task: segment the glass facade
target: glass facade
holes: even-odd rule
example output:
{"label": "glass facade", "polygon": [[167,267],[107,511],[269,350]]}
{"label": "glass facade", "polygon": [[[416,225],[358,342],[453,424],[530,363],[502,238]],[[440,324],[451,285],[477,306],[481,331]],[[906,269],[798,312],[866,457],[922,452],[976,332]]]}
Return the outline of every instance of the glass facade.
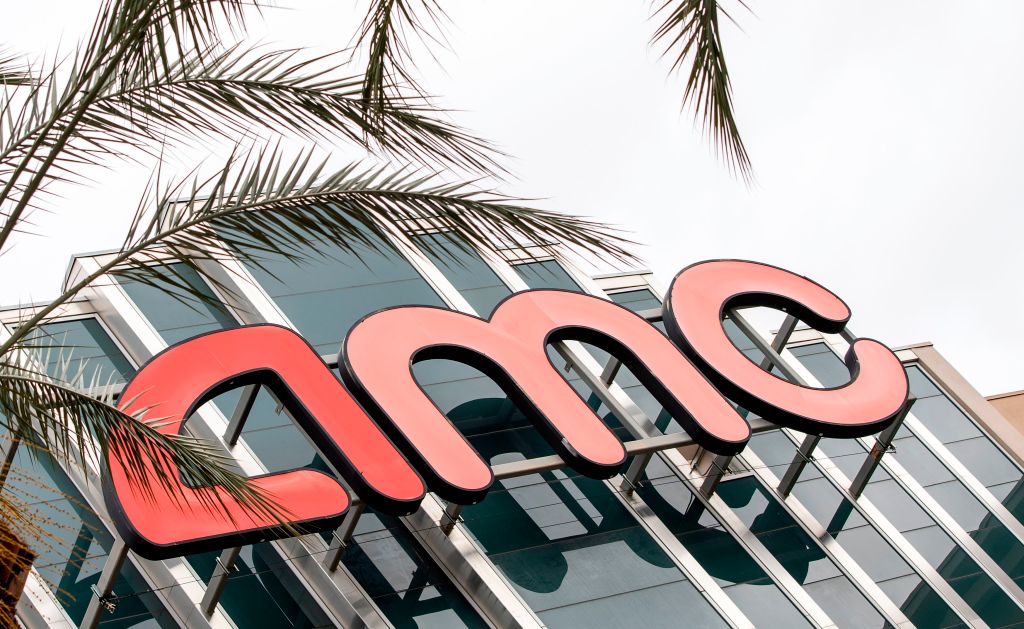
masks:
{"label": "glass facade", "polygon": [[[100,611],[100,626],[324,627],[344,624],[331,601],[343,596],[367,626],[420,627],[679,627],[916,627],[1009,626],[1024,624],[1024,471],[923,367],[908,360],[907,371],[917,402],[859,498],[849,492],[850,483],[864,464],[875,439],[822,439],[788,493],[779,489],[805,435],[777,427],[757,433],[744,453],[731,460],[712,497],[701,494],[711,456],[695,447],[653,454],[638,477],[594,480],[563,466],[496,481],[484,501],[438,516],[445,502],[431,496],[431,507],[404,519],[365,508],[344,545],[337,574],[322,565],[324,549],[336,539],[332,530],[302,540],[305,556],[288,555],[278,542],[243,546],[217,601],[217,620],[198,611],[203,592],[217,570],[220,551],[192,555],[177,563],[127,561],[114,585],[111,611]],[[347,246],[321,242],[315,257],[301,262],[265,254],[245,267],[271,305],[245,315],[247,321],[286,319],[330,364],[353,323],[375,311],[395,306],[467,304],[484,318],[514,290],[502,279],[516,276],[530,289],[586,290],[579,274],[553,259],[522,260],[507,266],[444,233],[419,233],[408,237],[423,255],[408,259],[369,232],[366,241]],[[34,336],[40,357],[52,374],[81,373],[80,386],[123,385],[135,370],[116,340],[121,332],[102,291],[121,291],[162,340],[149,354],[192,337],[241,325],[230,306],[217,304],[217,292],[193,270],[179,264],[155,268],[154,285],[124,277],[98,291],[94,310],[49,323]],[[21,444],[1,492],[25,503],[25,512],[54,535],[37,549],[38,584],[50,591],[71,624],[81,623],[115,538],[96,493],[83,493],[62,464]],[[423,391],[491,466],[551,456],[556,451],[503,389],[473,367],[447,360],[426,360],[411,366]],[[683,430],[627,368],[609,369],[614,358],[592,346],[581,346],[611,378],[611,391],[595,392],[553,346],[548,357],[599,417],[624,441]],[[230,455],[268,472],[307,467],[334,473],[270,391],[260,388]],[[828,343],[804,341],[785,352],[827,388],[849,381],[847,367]],[[638,313],[661,309],[658,294],[638,275],[634,284],[621,277],[598,279],[616,287],[603,296]],[[722,321],[728,337],[750,360],[780,375],[738,319],[732,313]],[[239,389],[218,396],[194,421],[222,430],[242,397]],[[627,402],[627,417],[619,417],[601,401],[607,394]],[[173,284],[208,297],[200,302],[166,288]]]}

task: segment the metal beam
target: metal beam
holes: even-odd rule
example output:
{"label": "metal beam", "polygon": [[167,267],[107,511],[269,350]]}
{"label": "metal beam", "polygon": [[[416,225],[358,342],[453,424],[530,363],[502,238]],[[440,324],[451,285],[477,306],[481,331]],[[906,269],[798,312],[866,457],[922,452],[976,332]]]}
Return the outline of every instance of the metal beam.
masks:
{"label": "metal beam", "polygon": [[[772,349],[777,353],[783,350],[796,327],[798,320],[792,315],[787,315],[776,334],[771,344]],[[766,355],[760,364],[761,369],[769,371],[773,364],[772,358]]]}
{"label": "metal beam", "polygon": [[242,547],[226,548],[217,559],[215,567],[201,602],[201,608],[204,614],[208,616],[212,615],[217,605],[225,587],[230,574],[233,570]]}
{"label": "metal beam", "polygon": [[128,549],[123,540],[115,535],[114,541],[92,595],[80,626],[81,629],[94,629],[99,624],[101,613],[113,609],[110,597],[113,587],[127,557]]}
{"label": "metal beam", "polygon": [[446,535],[450,535],[459,519],[461,512],[463,509],[464,505],[452,502],[448,502],[443,513],[442,520],[440,524],[441,531]]}
{"label": "metal beam", "polygon": [[801,444],[795,453],[792,461],[783,476],[777,489],[783,498],[788,497],[807,464],[811,459],[813,453],[821,439],[820,435],[806,434]]}
{"label": "metal beam", "polygon": [[894,437],[916,401],[916,397],[910,396],[904,406],[898,414],[892,424],[878,435],[870,451],[865,458],[850,487],[849,491],[854,497],[859,498],[875,471],[878,467],[884,454],[890,450]]}
{"label": "metal beam", "polygon": [[356,500],[351,506],[342,523],[336,531],[330,544],[323,563],[329,572],[336,570],[352,537],[360,519],[366,507],[365,503]]}
{"label": "metal beam", "polygon": [[[495,479],[499,480],[559,469],[569,466],[558,454],[544,456],[490,466]],[[693,438],[684,431],[624,442],[624,446],[627,456],[631,456],[684,447],[695,443]],[[759,433],[777,428],[777,426],[761,418],[755,418],[749,421],[752,433]]]}
{"label": "metal beam", "polygon": [[709,469],[700,487],[701,493],[706,497],[712,496],[720,483],[733,459],[733,455],[716,455],[712,461]]}
{"label": "metal beam", "polygon": [[242,430],[259,392],[260,385],[254,384],[244,386],[240,397],[226,428],[224,436],[225,442],[230,446],[236,445]]}
{"label": "metal beam", "polygon": [[635,456],[623,474],[623,479],[626,485],[624,491],[627,495],[631,495],[638,487],[640,480],[653,456],[654,452],[646,452]]}

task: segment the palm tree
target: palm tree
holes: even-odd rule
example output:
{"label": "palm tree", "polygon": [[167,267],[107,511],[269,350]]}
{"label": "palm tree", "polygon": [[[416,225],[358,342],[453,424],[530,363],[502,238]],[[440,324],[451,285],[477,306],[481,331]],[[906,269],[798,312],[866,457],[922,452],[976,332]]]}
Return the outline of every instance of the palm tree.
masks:
{"label": "palm tree", "polygon": [[[423,24],[414,7],[436,21],[442,13],[432,0],[410,7],[410,0],[376,0],[357,38],[369,52],[365,73],[352,73],[343,55],[311,57],[300,50],[265,50],[244,43],[244,25],[258,0],[103,0],[92,30],[71,55],[47,65],[26,66],[8,52],[0,58],[0,253],[21,237],[33,210],[54,208],[54,185],[77,184],[89,169],[128,159],[152,162],[154,173],[121,245],[103,266],[38,308],[16,328],[0,335],[0,430],[72,467],[113,447],[135,483],[173,488],[168,479],[143,476],[144,462],[169,460],[198,486],[223,486],[234,501],[257,513],[277,515],[274,498],[257,492],[213,446],[189,435],[163,434],[152,417],[125,414],[112,399],[93,395],[77,373],[54,373],[40,366],[40,329],[71,299],[108,274],[120,274],[191,299],[209,299],[185,282],[154,270],[153,263],[180,263],[209,279],[202,262],[231,255],[260,266],[262,254],[282,255],[297,262],[309,257],[317,240],[374,246],[397,221],[423,218],[456,235],[453,242],[555,242],[612,259],[628,260],[627,243],[615,229],[574,216],[535,209],[476,183],[501,177],[501,155],[487,143],[447,120],[416,87],[405,67],[409,51],[400,37],[404,24],[418,31]],[[655,37],[677,51],[679,64],[691,53],[696,58],[685,98],[693,102],[740,173],[749,171],[749,161],[733,121],[727,75],[718,37],[717,11],[713,0],[688,0],[659,8],[667,17]],[[234,153],[211,174],[166,181],[161,168],[165,151],[211,138],[237,142]],[[4,568],[22,569],[31,561],[11,529],[35,534],[18,501],[0,496],[0,579]],[[338,168],[317,155],[341,143],[364,151],[367,161]],[[298,137],[309,146],[293,156],[280,148],[280,139]]]}

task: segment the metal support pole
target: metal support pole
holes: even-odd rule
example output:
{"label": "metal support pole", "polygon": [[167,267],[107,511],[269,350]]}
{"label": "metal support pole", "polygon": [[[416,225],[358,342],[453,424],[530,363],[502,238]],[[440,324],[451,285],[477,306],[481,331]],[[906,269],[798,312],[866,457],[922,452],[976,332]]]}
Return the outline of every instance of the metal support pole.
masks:
{"label": "metal support pole", "polygon": [[[779,370],[785,378],[792,382],[806,386],[806,383],[793,368],[789,366],[779,353],[787,341],[792,329],[784,336],[790,317],[785,320],[782,327],[776,335],[771,344],[766,343],[752,326],[735,310],[729,310],[728,316],[742,333],[748,337],[765,356],[761,364],[763,369],[767,369],[773,366]],[[795,320],[791,324],[795,329]],[[780,349],[775,349],[778,342]]]}
{"label": "metal support pole", "polygon": [[808,462],[810,461],[814,451],[821,439],[820,435],[807,434],[796,452],[792,461],[783,476],[777,489],[783,498],[788,497]]}
{"label": "metal support pole", "polygon": [[459,519],[462,510],[464,506],[453,502],[448,502],[443,514],[442,522],[440,524],[441,531],[446,535],[450,535]]}
{"label": "metal support pole", "polygon": [[851,484],[849,491],[855,498],[859,498],[873,474],[880,464],[883,456],[890,448],[895,435],[917,399],[911,395],[890,426],[880,433]]}
{"label": "metal support pole", "polygon": [[240,397],[226,428],[224,436],[225,442],[230,446],[236,445],[245,423],[257,397],[260,386],[256,384],[251,384],[243,387]]}
{"label": "metal support pole", "polygon": [[80,626],[81,629],[94,629],[99,624],[101,614],[106,610],[112,610],[113,602],[110,597],[113,587],[127,557],[128,549],[123,540],[115,536],[114,541],[97,583],[93,588],[93,594],[90,600]]}
{"label": "metal support pole", "polygon": [[[777,353],[783,350],[796,327],[798,320],[792,315],[787,315],[782,323],[771,344],[772,349]],[[767,371],[771,369],[773,362],[771,358],[767,354],[760,364],[761,369]]]}
{"label": "metal support pole", "polygon": [[625,482],[624,493],[628,496],[632,495],[640,483],[640,480],[645,471],[646,467],[653,457],[653,452],[645,452],[634,457],[634,458],[623,474],[623,478]]}
{"label": "metal support pole", "polygon": [[601,381],[608,385],[610,385],[618,373],[622,364],[620,360],[613,356],[611,356],[608,362],[605,366],[600,376]]}
{"label": "metal support pole", "polygon": [[711,497],[714,493],[726,472],[733,458],[733,455],[716,455],[712,462],[707,474],[700,488],[702,494],[706,497]]}
{"label": "metal support pole", "polygon": [[365,510],[365,503],[358,502],[353,503],[338,529],[336,530],[324,560],[324,566],[331,572],[336,570],[353,535],[361,516]]}
{"label": "metal support pole", "polygon": [[207,616],[211,616],[217,605],[225,587],[230,573],[233,569],[242,547],[226,548],[219,557],[201,603],[201,609]]}

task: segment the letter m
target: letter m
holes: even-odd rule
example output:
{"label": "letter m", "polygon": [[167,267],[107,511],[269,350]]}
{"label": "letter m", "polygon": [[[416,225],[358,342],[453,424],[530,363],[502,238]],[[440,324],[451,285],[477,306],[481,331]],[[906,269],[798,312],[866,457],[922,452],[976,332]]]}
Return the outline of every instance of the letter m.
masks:
{"label": "letter m", "polygon": [[620,359],[698,442],[716,452],[730,455],[741,450],[749,437],[749,427],[724,398],[660,331],[632,312],[606,300],[568,291],[536,290],[519,293],[502,302],[489,320],[434,307],[401,307],[380,311],[361,320],[347,336],[339,362],[342,379],[356,398],[408,456],[433,491],[462,505],[477,502],[485,495],[494,478],[488,466],[423,391],[412,375],[411,363],[431,359],[451,359],[479,369],[494,380],[517,405],[561,457],[583,474],[604,479],[617,473],[626,456],[621,443],[550,362],[545,347],[555,341],[576,340],[595,345]]}

